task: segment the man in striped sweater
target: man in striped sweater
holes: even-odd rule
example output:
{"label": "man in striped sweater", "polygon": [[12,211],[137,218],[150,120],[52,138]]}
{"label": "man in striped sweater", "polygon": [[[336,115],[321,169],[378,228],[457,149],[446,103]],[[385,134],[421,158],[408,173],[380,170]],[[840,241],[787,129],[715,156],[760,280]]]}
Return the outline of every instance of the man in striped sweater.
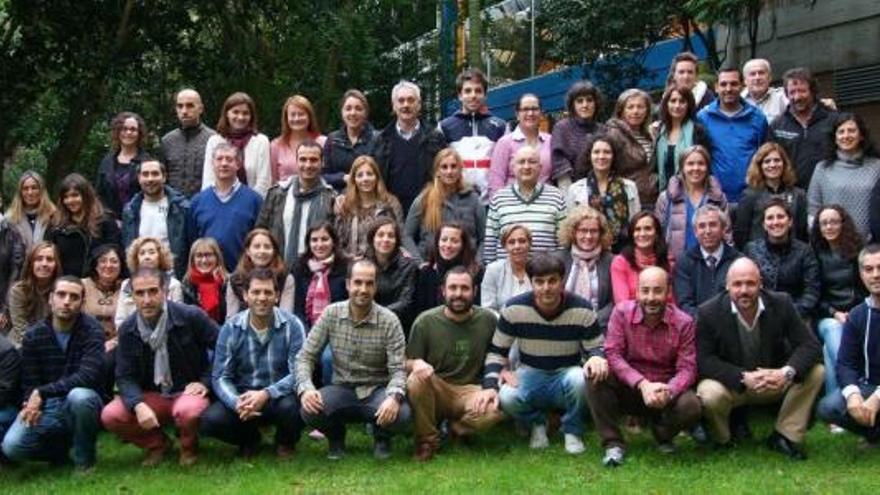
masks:
{"label": "man in striped sweater", "polygon": [[[503,309],[485,361],[483,390],[476,399],[477,411],[489,410],[500,402],[502,410],[531,428],[530,448],[539,449],[548,447],[545,412],[549,409],[563,409],[562,420],[566,452],[576,455],[583,452],[583,416],[586,403],[586,377],[595,383],[605,380],[609,373],[603,350],[603,337],[594,311],[585,299],[564,291],[564,262],[555,256],[532,257],[526,268],[534,290],[510,299]],[[508,355],[513,342],[518,341],[521,363],[514,374],[508,370]]]}

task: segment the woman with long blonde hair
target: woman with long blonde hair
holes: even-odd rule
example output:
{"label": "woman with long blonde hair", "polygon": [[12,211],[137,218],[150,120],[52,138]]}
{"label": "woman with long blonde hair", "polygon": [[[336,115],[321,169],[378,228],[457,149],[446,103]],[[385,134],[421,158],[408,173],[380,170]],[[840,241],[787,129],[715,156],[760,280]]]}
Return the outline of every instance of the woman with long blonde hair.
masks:
{"label": "woman with long blonde hair", "polygon": [[229,274],[226,270],[221,250],[216,240],[209,237],[203,237],[194,241],[190,248],[187,269],[182,282],[183,299],[184,303],[201,307],[217,323],[225,322],[226,310],[225,296],[229,278]]}
{"label": "woman with long blonde hair", "polygon": [[15,194],[5,216],[9,223],[17,228],[27,248],[42,241],[52,222],[52,219],[56,212],[56,207],[50,198],[45,181],[40,174],[32,170],[27,170],[20,176]]}
{"label": "woman with long blonde hair", "polygon": [[435,243],[434,239],[442,224],[449,222],[457,222],[473,241],[475,251],[481,251],[481,245],[486,224],[486,213],[478,192],[465,183],[462,171],[462,158],[453,148],[446,148],[438,152],[434,160],[433,180],[427,185],[413,203],[406,218],[403,237],[404,247],[411,257],[422,263],[428,259],[429,252]]}

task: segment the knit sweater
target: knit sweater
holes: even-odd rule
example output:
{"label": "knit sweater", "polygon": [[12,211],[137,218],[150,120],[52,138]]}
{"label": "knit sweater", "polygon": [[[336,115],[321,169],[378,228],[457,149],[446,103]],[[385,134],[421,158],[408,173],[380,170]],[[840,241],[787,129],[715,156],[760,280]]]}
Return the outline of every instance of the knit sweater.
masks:
{"label": "knit sweater", "polygon": [[187,230],[194,239],[200,237],[212,237],[217,241],[221,249],[227,270],[233,272],[243,248],[244,239],[249,231],[254,227],[262,204],[262,197],[247,186],[241,185],[228,201],[224,203],[218,197],[213,186],[199,193],[192,199],[189,218],[189,226]]}
{"label": "knit sweater", "polygon": [[859,233],[866,239],[870,236],[870,201],[873,188],[880,178],[880,157],[857,157],[848,158],[838,154],[838,159],[832,162],[824,161],[816,166],[807,194],[809,223],[812,225],[815,215],[823,205],[840,204],[851,216]]}
{"label": "knit sweater", "polygon": [[190,128],[177,128],[164,135],[161,141],[161,151],[166,163],[168,184],[188,197],[195,195],[201,188],[206,146],[209,138],[216,132],[201,122],[198,126]]}
{"label": "knit sweater", "polygon": [[560,250],[557,235],[558,226],[565,217],[565,200],[561,190],[548,184],[538,184],[529,198],[522,197],[518,184],[513,184],[502,189],[492,198],[487,217],[483,256],[484,264],[488,264],[496,259],[506,258],[507,254],[500,242],[501,234],[505,228],[517,224],[526,226],[532,233],[531,253]]}

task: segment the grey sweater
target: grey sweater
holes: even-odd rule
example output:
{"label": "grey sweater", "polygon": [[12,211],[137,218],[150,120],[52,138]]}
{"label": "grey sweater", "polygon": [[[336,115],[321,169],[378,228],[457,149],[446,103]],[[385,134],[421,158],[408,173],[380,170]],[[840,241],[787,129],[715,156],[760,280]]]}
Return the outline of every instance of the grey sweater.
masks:
{"label": "grey sweater", "polygon": [[811,180],[808,192],[808,214],[810,226],[815,219],[815,215],[823,205],[839,204],[849,213],[864,239],[868,239],[870,231],[869,227],[870,201],[873,188],[880,178],[880,160],[876,157],[846,157],[838,153],[838,157],[834,162],[823,161],[817,165]]}

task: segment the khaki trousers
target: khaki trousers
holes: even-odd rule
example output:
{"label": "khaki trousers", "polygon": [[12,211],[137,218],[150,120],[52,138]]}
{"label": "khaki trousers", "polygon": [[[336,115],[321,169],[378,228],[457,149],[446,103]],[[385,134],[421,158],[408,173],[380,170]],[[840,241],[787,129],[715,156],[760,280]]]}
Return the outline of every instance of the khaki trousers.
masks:
{"label": "khaki trousers", "polygon": [[821,365],[815,365],[801,383],[794,383],[782,392],[758,393],[752,391],[738,392],[729,390],[720,382],[710,379],[700,381],[697,388],[697,394],[703,404],[703,415],[715,440],[720,443],[728,442],[731,436],[728,420],[731,409],[744,405],[782,402],[775,425],[777,431],[793,442],[801,443],[804,439],[813,404],[823,383],[825,368]]}

